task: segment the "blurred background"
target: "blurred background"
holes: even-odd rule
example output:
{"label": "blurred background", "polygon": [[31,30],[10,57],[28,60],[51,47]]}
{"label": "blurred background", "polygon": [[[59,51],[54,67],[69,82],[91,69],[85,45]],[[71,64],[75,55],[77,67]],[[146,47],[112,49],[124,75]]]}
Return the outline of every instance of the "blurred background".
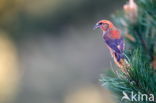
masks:
{"label": "blurred background", "polygon": [[100,74],[107,74],[107,72],[111,67],[112,60],[110,55],[104,44],[100,34],[101,33],[99,30],[93,31],[93,27],[98,20],[105,19],[110,19],[110,15],[118,9],[122,9],[122,5],[127,1],[121,0],[0,0],[0,103],[114,103],[110,93],[102,87],[98,80],[100,78]]}

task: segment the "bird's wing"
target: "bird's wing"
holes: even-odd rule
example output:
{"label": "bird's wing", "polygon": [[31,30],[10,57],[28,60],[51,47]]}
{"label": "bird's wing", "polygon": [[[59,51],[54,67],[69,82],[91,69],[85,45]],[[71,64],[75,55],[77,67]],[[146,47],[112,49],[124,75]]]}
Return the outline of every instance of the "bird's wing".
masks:
{"label": "bird's wing", "polygon": [[125,46],[123,38],[122,38],[115,40],[117,44],[117,46],[123,53]]}
{"label": "bird's wing", "polygon": [[105,40],[106,44],[117,53],[123,53],[124,47],[123,38],[119,39],[113,39]]}

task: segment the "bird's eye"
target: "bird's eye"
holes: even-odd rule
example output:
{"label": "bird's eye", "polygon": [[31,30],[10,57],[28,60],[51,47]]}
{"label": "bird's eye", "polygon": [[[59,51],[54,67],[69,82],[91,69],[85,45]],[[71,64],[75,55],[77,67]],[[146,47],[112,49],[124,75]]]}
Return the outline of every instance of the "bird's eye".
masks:
{"label": "bird's eye", "polygon": [[102,25],[104,23],[100,22],[99,25]]}

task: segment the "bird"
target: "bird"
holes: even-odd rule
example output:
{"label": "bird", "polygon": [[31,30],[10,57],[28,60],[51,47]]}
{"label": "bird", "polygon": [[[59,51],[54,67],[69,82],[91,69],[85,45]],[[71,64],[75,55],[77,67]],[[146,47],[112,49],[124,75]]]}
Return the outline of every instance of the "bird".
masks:
{"label": "bird", "polygon": [[129,64],[126,57],[124,53],[125,47],[124,39],[121,34],[121,32],[111,21],[107,20],[101,20],[97,22],[94,28],[95,29],[99,28],[103,31],[102,36],[103,39],[111,54],[114,59],[114,61],[117,65],[117,66],[123,70],[128,67],[129,67]]}

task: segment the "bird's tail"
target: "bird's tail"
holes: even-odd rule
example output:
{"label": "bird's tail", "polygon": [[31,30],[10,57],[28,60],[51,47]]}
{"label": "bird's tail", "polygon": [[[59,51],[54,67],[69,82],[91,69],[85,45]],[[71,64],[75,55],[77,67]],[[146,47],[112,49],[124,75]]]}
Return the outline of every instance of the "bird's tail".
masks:
{"label": "bird's tail", "polygon": [[120,67],[123,72],[127,72],[127,71],[130,66],[129,61],[128,63],[128,58],[124,53],[120,54],[115,52],[113,58],[114,56],[114,61],[117,65],[119,67],[119,69]]}

